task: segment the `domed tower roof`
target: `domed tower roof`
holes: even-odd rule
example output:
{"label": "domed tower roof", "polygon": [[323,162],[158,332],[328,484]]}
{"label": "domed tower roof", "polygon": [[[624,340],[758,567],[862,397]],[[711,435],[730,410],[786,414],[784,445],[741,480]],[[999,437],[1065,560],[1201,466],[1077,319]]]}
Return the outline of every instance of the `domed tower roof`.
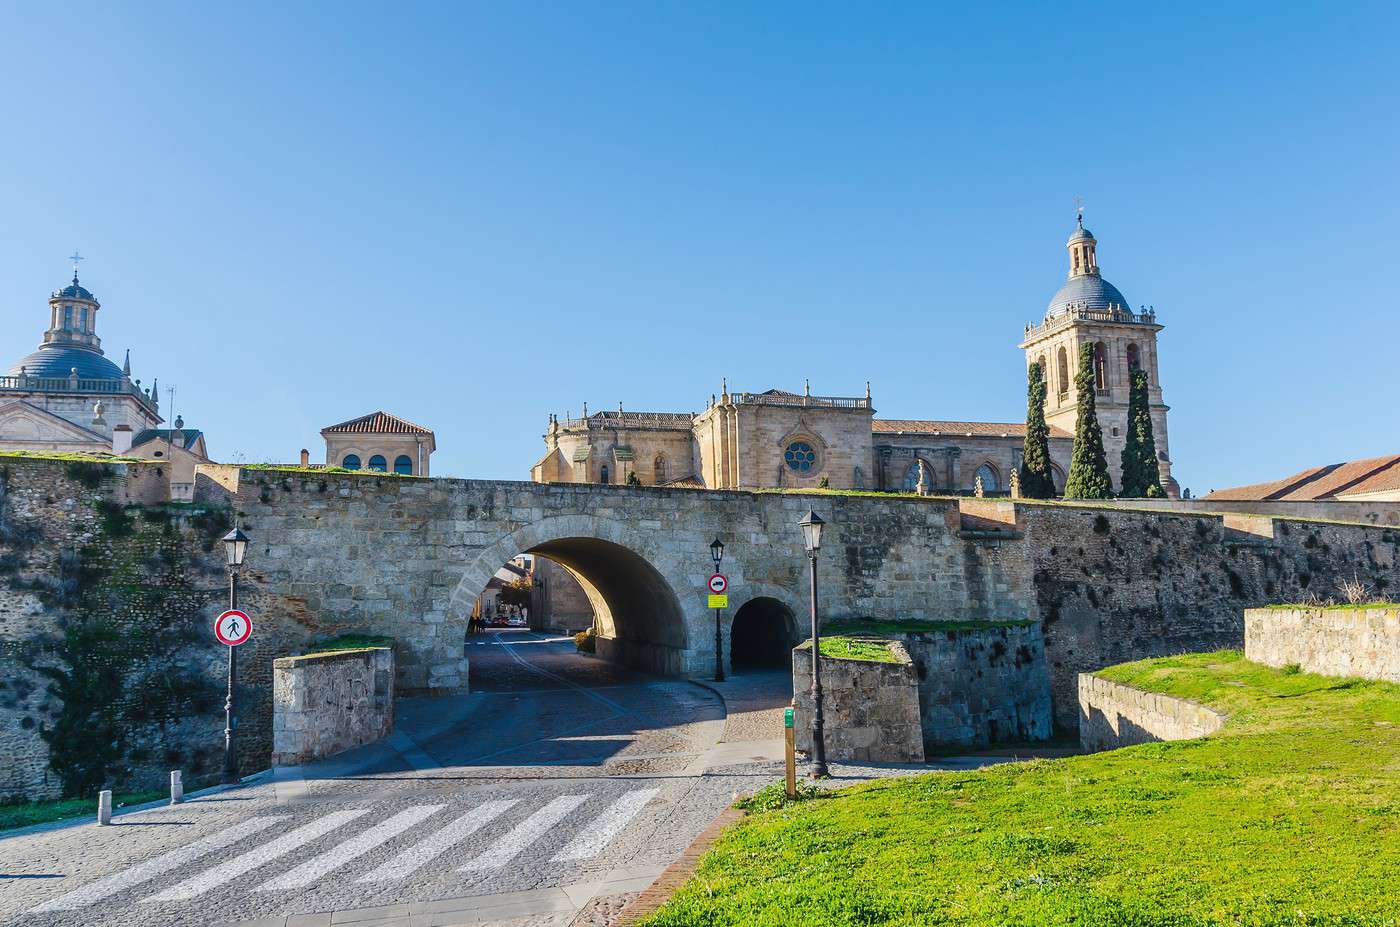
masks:
{"label": "domed tower roof", "polygon": [[1072,309],[1106,310],[1113,309],[1130,310],[1130,305],[1118,289],[1101,276],[1096,258],[1096,238],[1083,224],[1081,212],[1077,218],[1076,226],[1066,242],[1070,260],[1069,276],[1067,282],[1052,297],[1047,307],[1046,318],[1052,318]]}
{"label": "domed tower roof", "polygon": [[79,283],[76,263],[81,257],[74,255],[75,266],[72,281],[68,286],[54,291],[49,299],[50,322],[39,348],[10,365],[6,375],[42,378],[70,378],[75,370],[79,379],[123,381],[125,372],[103,354],[96,331],[96,315],[101,306],[91,292]]}

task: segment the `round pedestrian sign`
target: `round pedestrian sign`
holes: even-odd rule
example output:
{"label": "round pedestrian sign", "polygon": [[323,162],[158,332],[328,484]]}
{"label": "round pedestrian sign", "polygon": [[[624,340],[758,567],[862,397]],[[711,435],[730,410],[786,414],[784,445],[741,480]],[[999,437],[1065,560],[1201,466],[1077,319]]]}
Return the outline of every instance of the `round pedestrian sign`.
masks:
{"label": "round pedestrian sign", "polygon": [[711,593],[716,594],[723,594],[727,589],[727,578],[721,574],[715,573],[709,578],[708,587]]}
{"label": "round pedestrian sign", "polygon": [[245,612],[238,610],[229,610],[222,612],[214,621],[214,632],[220,642],[229,646],[237,646],[245,642],[250,638],[252,631],[252,625],[251,620]]}

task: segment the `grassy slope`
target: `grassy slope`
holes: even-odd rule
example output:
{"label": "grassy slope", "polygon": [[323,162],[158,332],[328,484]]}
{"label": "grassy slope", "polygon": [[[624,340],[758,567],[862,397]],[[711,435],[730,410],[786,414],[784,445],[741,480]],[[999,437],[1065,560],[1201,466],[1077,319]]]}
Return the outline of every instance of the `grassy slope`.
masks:
{"label": "grassy slope", "polygon": [[[97,811],[97,795],[86,798],[77,798],[0,804],[0,832],[32,825],[83,817],[89,817],[95,820]],[[114,809],[148,802],[169,797],[167,792],[145,792],[119,793],[113,796]]]}
{"label": "grassy slope", "polygon": [[749,818],[719,841],[693,880],[645,925],[731,925],[962,924],[1100,927],[1217,925],[1400,925],[1400,686],[1271,670],[1248,663],[1235,651],[1131,663],[1102,673],[1119,681],[1181,695],[1224,709],[1231,717],[1225,729],[1204,740],[1143,745],[1109,753],[872,783]]}

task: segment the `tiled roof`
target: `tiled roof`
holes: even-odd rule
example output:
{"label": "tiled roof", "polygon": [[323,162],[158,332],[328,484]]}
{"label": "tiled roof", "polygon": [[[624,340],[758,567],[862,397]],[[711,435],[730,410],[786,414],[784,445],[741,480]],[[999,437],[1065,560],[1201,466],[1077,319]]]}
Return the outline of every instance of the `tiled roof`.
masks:
{"label": "tiled roof", "polygon": [[[887,433],[925,434],[945,436],[956,436],[999,437],[1006,436],[1025,437],[1025,423],[1006,423],[914,420],[872,420],[872,428],[875,434]],[[1071,434],[1061,429],[1050,426],[1050,437],[1063,438],[1072,438]]]}
{"label": "tiled roof", "polygon": [[414,434],[433,435],[431,430],[407,421],[382,411],[377,411],[357,418],[321,429],[321,434],[338,433],[377,434]]}
{"label": "tiled roof", "polygon": [[[131,446],[135,447],[152,440],[168,441],[172,434],[172,429],[146,429],[137,433],[133,439]],[[182,447],[187,450],[193,447],[202,434],[201,430],[185,428],[181,429],[183,436],[183,442]]]}
{"label": "tiled roof", "polygon": [[1213,491],[1203,498],[1224,501],[1307,501],[1332,499],[1343,496],[1400,489],[1400,454],[1395,454],[1310,468],[1280,480]]}

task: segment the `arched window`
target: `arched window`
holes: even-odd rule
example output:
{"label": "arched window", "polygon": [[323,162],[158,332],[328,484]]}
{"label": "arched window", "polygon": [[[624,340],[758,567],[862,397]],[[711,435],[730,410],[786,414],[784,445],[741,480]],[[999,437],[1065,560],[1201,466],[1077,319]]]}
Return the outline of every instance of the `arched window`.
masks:
{"label": "arched window", "polygon": [[1068,392],[1069,379],[1067,353],[1063,346],[1058,349],[1057,370],[1057,388],[1059,393],[1063,395]]}
{"label": "arched window", "polygon": [[600,482],[606,484],[610,482],[610,473],[609,468],[606,464],[601,467]]}
{"label": "arched window", "polygon": [[381,455],[374,455],[370,457],[367,468],[372,471],[387,472],[387,466],[386,459]]}
{"label": "arched window", "polygon": [[412,475],[413,471],[413,463],[411,458],[406,455],[400,455],[395,459],[394,466],[394,472],[405,475]]}
{"label": "arched window", "polygon": [[984,492],[991,493],[1000,491],[999,480],[997,472],[990,464],[983,463],[977,470],[975,474],[975,478],[980,478]]}
{"label": "arched window", "polygon": [[1094,345],[1094,361],[1095,385],[1097,390],[1102,391],[1107,388],[1106,377],[1107,362],[1105,345],[1100,341]]}
{"label": "arched window", "polygon": [[658,453],[653,460],[653,484],[660,485],[666,480],[666,461],[664,455]]}
{"label": "arched window", "polygon": [[343,459],[341,464],[342,468],[350,470],[358,470],[361,466],[361,460],[358,455],[348,454]]}
{"label": "arched window", "polygon": [[[914,493],[918,491],[919,471],[919,465],[920,461],[917,459],[909,465],[904,475],[902,486],[904,492]],[[932,490],[934,483],[933,468],[926,462],[924,463],[927,484]]]}
{"label": "arched window", "polygon": [[1135,371],[1140,365],[1140,358],[1138,346],[1134,343],[1127,344],[1126,352],[1128,367],[1130,371]]}
{"label": "arched window", "polygon": [[1051,464],[1051,478],[1056,494],[1062,494],[1065,482],[1065,476],[1062,470],[1056,464]]}

